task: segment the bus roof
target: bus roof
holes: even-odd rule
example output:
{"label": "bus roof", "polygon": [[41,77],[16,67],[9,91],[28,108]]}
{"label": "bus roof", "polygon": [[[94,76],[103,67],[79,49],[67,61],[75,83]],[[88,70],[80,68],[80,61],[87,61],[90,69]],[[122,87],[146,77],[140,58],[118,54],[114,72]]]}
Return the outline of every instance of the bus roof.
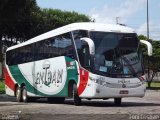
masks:
{"label": "bus roof", "polygon": [[99,23],[87,22],[83,22],[79,23],[74,23],[58,28],[45,33],[35,37],[27,41],[22,43],[8,48],[7,51],[20,47],[36,42],[52,37],[68,32],[76,30],[80,30],[97,31],[109,32],[126,33],[134,33],[136,32],[132,29],[128,27],[116,24],[103,24]]}

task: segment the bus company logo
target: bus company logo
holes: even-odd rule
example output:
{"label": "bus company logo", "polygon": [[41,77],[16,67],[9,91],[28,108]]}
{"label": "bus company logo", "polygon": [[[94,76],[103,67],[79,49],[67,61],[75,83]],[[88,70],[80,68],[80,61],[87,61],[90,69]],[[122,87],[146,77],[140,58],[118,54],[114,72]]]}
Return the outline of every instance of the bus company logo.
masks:
{"label": "bus company logo", "polygon": [[122,88],[126,88],[126,84],[122,84]]}
{"label": "bus company logo", "polygon": [[49,87],[50,87],[51,84],[53,84],[58,87],[57,83],[58,85],[58,83],[62,83],[63,69],[59,70],[60,69],[56,70],[53,70],[52,72],[51,67],[51,63],[50,65],[49,61],[45,61],[42,66],[42,70],[36,73],[36,79],[35,84],[43,84]]}
{"label": "bus company logo", "polygon": [[126,88],[126,84],[130,83],[130,80],[129,80],[121,79],[123,80],[119,80],[118,83],[122,84],[122,88]]}
{"label": "bus company logo", "polygon": [[67,62],[66,65],[68,70],[71,69],[75,69],[75,63],[76,65],[75,61],[70,61],[72,62]]}

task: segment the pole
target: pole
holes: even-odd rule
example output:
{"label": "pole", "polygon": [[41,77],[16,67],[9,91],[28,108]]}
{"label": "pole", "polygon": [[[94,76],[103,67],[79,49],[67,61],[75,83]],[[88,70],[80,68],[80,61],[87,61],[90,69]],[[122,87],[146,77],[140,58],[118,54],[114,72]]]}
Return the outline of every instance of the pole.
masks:
{"label": "pole", "polygon": [[116,17],[116,24],[119,24],[119,18],[121,17]]}
{"label": "pole", "polygon": [[[148,0],[147,1],[147,39],[149,42],[149,20],[148,7]],[[148,57],[148,82],[150,82],[150,74],[149,61],[149,55]],[[150,86],[149,85],[149,87],[150,87]]]}
{"label": "pole", "polygon": [[148,0],[147,1],[147,38],[149,41],[149,20],[148,7]]}

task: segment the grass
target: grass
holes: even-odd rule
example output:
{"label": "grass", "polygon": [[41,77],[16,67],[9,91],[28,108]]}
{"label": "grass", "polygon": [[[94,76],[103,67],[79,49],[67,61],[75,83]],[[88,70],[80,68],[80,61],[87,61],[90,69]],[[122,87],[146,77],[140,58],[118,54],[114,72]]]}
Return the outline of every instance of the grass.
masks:
{"label": "grass", "polygon": [[[159,87],[160,89],[160,82],[152,82],[151,85],[151,87],[156,88],[158,88]],[[146,87],[148,87],[148,83],[146,83]]]}
{"label": "grass", "polygon": [[5,84],[4,80],[0,80],[0,94],[4,94],[5,92]]}

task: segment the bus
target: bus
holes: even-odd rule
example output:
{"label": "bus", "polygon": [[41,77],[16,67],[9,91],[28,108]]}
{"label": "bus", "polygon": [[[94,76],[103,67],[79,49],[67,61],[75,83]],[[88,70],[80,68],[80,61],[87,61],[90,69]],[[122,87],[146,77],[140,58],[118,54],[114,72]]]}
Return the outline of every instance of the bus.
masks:
{"label": "bus", "polygon": [[144,43],[147,47],[147,52],[150,57],[152,54],[152,45],[147,41],[138,39],[136,32],[132,29],[126,26],[119,25],[84,22],[80,23],[73,23],[56,29],[33,38],[25,42],[8,48],[6,52],[5,73],[5,81],[6,95],[15,96],[18,102],[28,102],[32,99],[41,98],[47,98],[49,102],[62,103],[66,97],[73,98],[74,104],[77,105],[81,105],[82,99],[106,99],[113,98],[115,105],[121,105],[122,98],[127,97],[144,97],[146,88],[145,83],[146,79],[144,69],[142,46]]}

